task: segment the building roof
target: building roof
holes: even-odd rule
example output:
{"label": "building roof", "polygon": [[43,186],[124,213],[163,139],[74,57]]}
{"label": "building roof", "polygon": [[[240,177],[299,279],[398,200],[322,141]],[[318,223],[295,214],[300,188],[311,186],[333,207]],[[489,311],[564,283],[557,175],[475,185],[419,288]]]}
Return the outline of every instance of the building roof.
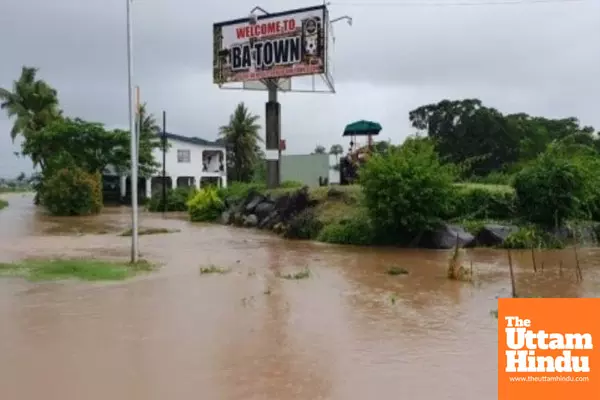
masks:
{"label": "building roof", "polygon": [[[201,146],[220,147],[225,147],[224,143],[220,138],[215,141],[210,141],[203,139],[199,137],[192,137],[180,135],[172,133],[166,132],[165,135],[168,140],[174,140],[190,144],[193,144]],[[162,132],[158,135],[162,137],[163,133]]]}

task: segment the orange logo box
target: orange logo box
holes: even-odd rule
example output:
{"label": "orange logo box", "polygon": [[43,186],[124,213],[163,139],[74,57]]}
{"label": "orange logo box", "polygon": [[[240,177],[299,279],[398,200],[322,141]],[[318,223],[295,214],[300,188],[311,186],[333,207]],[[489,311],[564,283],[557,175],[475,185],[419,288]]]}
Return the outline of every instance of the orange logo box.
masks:
{"label": "orange logo box", "polygon": [[498,300],[498,351],[499,369],[498,380],[499,400],[562,400],[566,399],[581,400],[600,400],[600,298],[548,299],[534,298],[528,299],[508,298]]}

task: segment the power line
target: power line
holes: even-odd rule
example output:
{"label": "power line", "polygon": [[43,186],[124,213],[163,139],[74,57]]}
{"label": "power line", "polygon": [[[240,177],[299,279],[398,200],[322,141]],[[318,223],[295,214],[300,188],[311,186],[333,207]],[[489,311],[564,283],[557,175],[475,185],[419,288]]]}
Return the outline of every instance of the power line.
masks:
{"label": "power line", "polygon": [[342,6],[379,7],[455,7],[464,6],[468,7],[487,6],[504,6],[527,5],[561,3],[581,3],[590,0],[506,0],[504,1],[489,1],[467,2],[457,2],[453,1],[443,2],[428,2],[424,1],[420,2],[406,2],[402,1],[388,2],[369,2],[365,1],[357,2],[328,2],[327,5],[338,6]]}

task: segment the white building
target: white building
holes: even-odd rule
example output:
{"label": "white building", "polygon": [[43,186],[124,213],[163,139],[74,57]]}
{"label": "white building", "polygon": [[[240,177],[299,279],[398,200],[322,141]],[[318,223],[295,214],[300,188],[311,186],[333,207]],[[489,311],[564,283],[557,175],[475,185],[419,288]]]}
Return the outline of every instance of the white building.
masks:
{"label": "white building", "polygon": [[[227,170],[226,149],[222,143],[209,141],[196,137],[187,137],[166,132],[168,146],[165,156],[165,180],[168,187],[173,188],[194,186],[199,189],[205,184],[212,183],[222,187],[227,187]],[[140,179],[138,183],[138,193],[142,196],[149,198],[155,193],[159,193],[162,187],[163,155],[162,149],[158,148],[154,150],[154,158],[160,165],[154,176]],[[120,183],[121,196],[125,197],[129,191],[127,187],[129,180],[127,176],[122,176]]]}

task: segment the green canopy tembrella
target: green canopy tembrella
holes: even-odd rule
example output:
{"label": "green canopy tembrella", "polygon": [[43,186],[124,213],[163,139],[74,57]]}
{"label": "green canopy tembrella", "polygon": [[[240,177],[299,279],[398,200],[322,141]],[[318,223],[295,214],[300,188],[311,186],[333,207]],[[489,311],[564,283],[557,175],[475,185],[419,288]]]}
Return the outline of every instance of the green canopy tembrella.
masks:
{"label": "green canopy tembrella", "polygon": [[382,127],[379,123],[365,120],[360,120],[347,125],[345,128],[342,136],[359,136],[378,135],[382,129]]}

